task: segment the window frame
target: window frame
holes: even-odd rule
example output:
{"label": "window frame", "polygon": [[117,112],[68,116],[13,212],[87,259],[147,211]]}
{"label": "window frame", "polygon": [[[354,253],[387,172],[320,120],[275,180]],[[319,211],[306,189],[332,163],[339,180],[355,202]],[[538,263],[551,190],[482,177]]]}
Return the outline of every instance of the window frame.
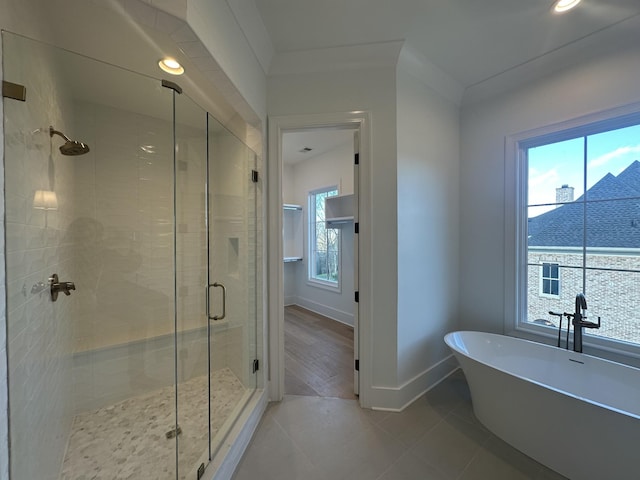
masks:
{"label": "window frame", "polygon": [[315,264],[316,240],[316,223],[315,219],[316,215],[315,202],[316,195],[335,191],[337,193],[331,196],[339,196],[339,189],[337,185],[332,186],[324,187],[309,191],[307,201],[307,205],[308,217],[307,221],[308,233],[307,257],[309,260],[307,266],[307,284],[311,286],[328,290],[339,293],[341,292],[342,280],[342,267],[341,262],[342,256],[341,252],[342,248],[342,236],[338,228],[337,251],[337,281],[325,280],[314,277],[312,273]]}
{"label": "window frame", "polygon": [[[555,262],[543,262],[540,264],[539,289],[539,294],[544,297],[551,298],[557,298],[561,296],[560,283],[560,264]],[[551,282],[557,282],[557,292],[556,294],[549,292],[544,291],[544,280],[548,280]],[[548,265],[550,269],[555,265],[557,276],[550,275],[546,276],[544,274],[544,269],[545,265]]]}
{"label": "window frame", "polygon": [[[505,194],[504,279],[504,330],[506,334],[555,345],[557,338],[557,328],[527,322],[527,273],[528,259],[527,238],[528,166],[527,151],[531,148],[640,124],[640,102],[602,111],[511,135],[505,136],[504,177]],[[609,338],[586,335],[584,345],[594,350],[598,355],[620,361],[630,361],[636,365],[640,359],[640,344],[633,344]]]}

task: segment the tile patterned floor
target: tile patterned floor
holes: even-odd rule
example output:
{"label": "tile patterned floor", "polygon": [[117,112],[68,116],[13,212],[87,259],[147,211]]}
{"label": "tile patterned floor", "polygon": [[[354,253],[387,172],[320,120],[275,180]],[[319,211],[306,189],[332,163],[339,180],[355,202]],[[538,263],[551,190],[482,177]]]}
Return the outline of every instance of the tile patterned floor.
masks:
{"label": "tile patterned floor", "polygon": [[[166,479],[175,478],[176,439],[166,439],[165,433],[175,425],[175,392],[172,386],[154,392],[134,397],[105,408],[77,415],[74,419],[60,480]],[[207,389],[206,375],[193,378],[180,384],[178,389],[179,415],[178,423],[183,431],[178,438],[180,478],[185,478],[207,448]],[[212,389],[212,436],[217,432],[245,392],[245,388],[229,368],[225,368],[212,373],[213,383],[218,388]]]}
{"label": "tile patterned floor", "polygon": [[232,480],[318,480],[322,479],[385,480],[563,480],[561,476],[517,451],[488,431],[474,418],[468,389],[463,373],[458,371],[400,413],[379,412],[361,409],[355,400],[322,397],[288,396],[281,402],[269,406],[254,437]]}

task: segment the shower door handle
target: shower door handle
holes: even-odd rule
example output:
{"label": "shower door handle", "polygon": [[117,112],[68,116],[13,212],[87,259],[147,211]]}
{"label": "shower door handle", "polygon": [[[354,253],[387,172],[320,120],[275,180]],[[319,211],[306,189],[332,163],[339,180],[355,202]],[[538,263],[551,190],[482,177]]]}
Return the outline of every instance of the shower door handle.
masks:
{"label": "shower door handle", "polygon": [[[213,320],[215,321],[224,319],[226,315],[226,287],[222,283],[216,282],[207,286],[207,300],[206,304],[207,310],[207,316],[209,320]],[[211,316],[210,307],[210,292],[212,287],[220,287],[222,290],[222,315],[215,315]]]}

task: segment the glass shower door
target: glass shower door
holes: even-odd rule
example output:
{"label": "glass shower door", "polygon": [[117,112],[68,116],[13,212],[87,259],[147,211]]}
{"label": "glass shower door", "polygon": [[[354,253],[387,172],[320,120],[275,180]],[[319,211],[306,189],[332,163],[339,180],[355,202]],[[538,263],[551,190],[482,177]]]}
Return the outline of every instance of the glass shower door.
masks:
{"label": "glass shower door", "polygon": [[208,252],[206,238],[206,204],[205,200],[207,163],[207,113],[187,96],[176,92],[174,96],[175,107],[174,174],[175,179],[174,232],[176,240],[175,260],[176,336],[177,414],[178,479],[198,479],[198,468],[203,468],[209,463],[209,365],[208,322],[205,314]]}
{"label": "glass shower door", "polygon": [[252,177],[256,159],[255,155],[248,147],[213,118],[208,116],[208,155],[209,159],[208,184],[209,259],[208,278],[209,289],[211,405],[210,425],[212,438],[211,446],[212,456],[218,450],[256,388],[258,361],[256,336],[258,295],[257,286],[257,207],[256,184]]}
{"label": "glass shower door", "polygon": [[[11,479],[53,479],[176,478],[176,440],[169,435],[176,425],[173,207],[174,163],[172,91],[163,87],[159,81],[3,31],[4,79],[27,87],[26,103],[5,98],[6,247],[8,296],[7,301],[10,409]],[[75,289],[52,300],[50,278],[56,273],[61,282],[74,282]],[[90,151],[70,151],[62,134],[89,145]]]}

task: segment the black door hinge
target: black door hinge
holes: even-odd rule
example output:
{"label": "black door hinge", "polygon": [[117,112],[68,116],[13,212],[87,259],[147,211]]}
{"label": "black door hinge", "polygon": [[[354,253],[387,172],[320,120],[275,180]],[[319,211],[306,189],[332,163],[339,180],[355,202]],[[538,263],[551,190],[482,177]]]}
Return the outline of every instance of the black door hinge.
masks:
{"label": "black door hinge", "polygon": [[359,165],[359,153],[355,153],[354,158],[355,165]]}
{"label": "black door hinge", "polygon": [[358,371],[359,371],[359,359],[356,359],[355,362],[355,370]]}
{"label": "black door hinge", "polygon": [[201,463],[197,471],[197,480],[200,480],[204,474],[205,468],[205,467],[204,463]]}
{"label": "black door hinge", "polygon": [[354,225],[354,230],[355,234],[359,234],[359,222],[355,222]]}
{"label": "black door hinge", "polygon": [[253,373],[256,373],[259,369],[259,361],[258,359],[254,359],[253,364]]}
{"label": "black door hinge", "polygon": [[354,294],[355,300],[355,302],[358,303],[359,301],[359,291],[355,291],[355,296]]}
{"label": "black door hinge", "polygon": [[252,170],[251,175],[251,179],[253,183],[257,183],[259,178],[259,174],[258,171],[254,170]]}

